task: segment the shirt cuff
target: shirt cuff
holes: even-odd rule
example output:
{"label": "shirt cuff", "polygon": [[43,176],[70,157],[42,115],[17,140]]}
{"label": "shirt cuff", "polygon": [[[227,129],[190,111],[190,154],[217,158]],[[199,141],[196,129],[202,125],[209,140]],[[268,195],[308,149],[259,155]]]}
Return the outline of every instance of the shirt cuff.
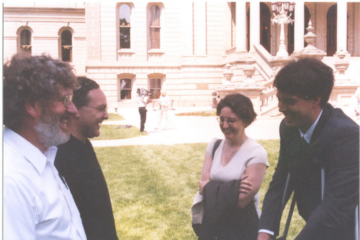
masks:
{"label": "shirt cuff", "polygon": [[267,233],[273,236],[274,236],[274,232],[269,230],[264,229],[260,229],[259,232],[259,233],[262,232]]}

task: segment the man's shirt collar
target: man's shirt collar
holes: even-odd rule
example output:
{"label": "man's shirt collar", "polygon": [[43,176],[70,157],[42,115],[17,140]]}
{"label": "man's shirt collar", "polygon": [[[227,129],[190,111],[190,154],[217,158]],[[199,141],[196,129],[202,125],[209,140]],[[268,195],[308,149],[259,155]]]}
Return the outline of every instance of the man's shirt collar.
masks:
{"label": "man's shirt collar", "polygon": [[324,109],[322,109],[318,117],[311,127],[309,128],[305,134],[299,129],[299,130],[301,137],[305,139],[307,143],[310,143],[311,138],[315,128],[322,114],[323,110]]}
{"label": "man's shirt collar", "polygon": [[45,167],[47,161],[48,162],[53,165],[54,165],[55,158],[57,150],[57,147],[53,146],[48,149],[43,153],[36,147],[24,138],[17,133],[10,129],[5,126],[4,133],[4,141],[17,151],[21,153],[37,170],[41,175]]}

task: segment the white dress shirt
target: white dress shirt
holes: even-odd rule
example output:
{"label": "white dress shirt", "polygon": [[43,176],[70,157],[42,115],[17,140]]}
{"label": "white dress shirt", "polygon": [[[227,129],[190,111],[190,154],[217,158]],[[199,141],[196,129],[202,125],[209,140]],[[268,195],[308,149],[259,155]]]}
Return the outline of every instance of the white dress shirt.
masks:
{"label": "white dress shirt", "polygon": [[[304,138],[307,143],[310,143],[311,138],[314,130],[322,114],[323,110],[321,110],[321,111],[315,122],[312,125],[307,131],[306,133],[301,133],[303,132],[299,129],[300,134],[302,138]],[[269,234],[273,236],[274,234],[274,232],[266,229],[260,229],[259,232],[264,232]]]}
{"label": "white dress shirt", "polygon": [[60,240],[71,239],[86,239],[86,237],[79,212],[70,191],[67,186],[65,181],[61,180],[58,172],[54,165],[57,148],[53,146],[44,153],[25,139],[10,129],[5,128],[4,133],[4,233],[5,239],[14,240],[23,240],[32,239],[45,240],[56,239]]}
{"label": "white dress shirt", "polygon": [[146,107],[148,100],[148,96],[147,96],[142,95],[138,97],[138,106],[141,107]]}

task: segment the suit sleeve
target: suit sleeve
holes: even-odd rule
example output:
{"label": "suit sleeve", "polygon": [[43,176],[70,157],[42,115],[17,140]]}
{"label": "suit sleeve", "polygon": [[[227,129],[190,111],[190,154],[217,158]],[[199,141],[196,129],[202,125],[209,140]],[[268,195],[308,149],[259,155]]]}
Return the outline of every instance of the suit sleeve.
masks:
{"label": "suit sleeve", "polygon": [[[280,128],[280,150],[278,163],[275,169],[275,172],[269,186],[269,188],[265,196],[262,210],[262,214],[260,218],[259,229],[263,229],[273,231],[277,237],[279,231],[279,227],[282,211],[281,207],[287,176],[289,171],[286,150],[286,138],[284,122],[282,122]],[[291,189],[291,183],[290,181],[288,189]],[[289,196],[287,193],[286,201],[288,200]],[[288,194],[291,191],[287,190]]]}
{"label": "suit sleeve", "polygon": [[312,213],[305,226],[296,239],[299,240],[314,239],[314,237],[320,234],[324,237],[328,236],[328,239],[335,235],[340,233],[343,239],[350,239],[354,232],[354,218],[355,208],[359,201],[359,135],[358,126],[346,130],[342,129],[341,130],[333,129],[334,134],[330,137],[327,137],[328,141],[325,151],[327,151],[325,159],[326,163],[325,173],[325,188],[323,201],[315,209]]}

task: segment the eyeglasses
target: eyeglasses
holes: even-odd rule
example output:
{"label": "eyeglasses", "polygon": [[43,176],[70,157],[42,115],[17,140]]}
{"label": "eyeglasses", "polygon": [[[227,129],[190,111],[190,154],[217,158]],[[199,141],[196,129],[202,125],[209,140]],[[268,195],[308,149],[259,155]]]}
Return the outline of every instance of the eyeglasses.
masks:
{"label": "eyeglasses", "polygon": [[99,110],[97,111],[104,113],[102,114],[107,113],[108,109],[108,107],[106,106],[101,106],[97,107],[93,106],[86,106],[89,107],[93,108],[97,110]]}
{"label": "eyeglasses", "polygon": [[64,96],[63,96],[59,98],[59,101],[63,102],[64,106],[67,107],[68,107],[68,105],[72,102],[73,96],[74,95],[69,94]]}
{"label": "eyeglasses", "polygon": [[231,118],[217,117],[217,121],[222,124],[226,121],[228,124],[233,124],[237,122],[238,121],[240,120],[238,119]]}

